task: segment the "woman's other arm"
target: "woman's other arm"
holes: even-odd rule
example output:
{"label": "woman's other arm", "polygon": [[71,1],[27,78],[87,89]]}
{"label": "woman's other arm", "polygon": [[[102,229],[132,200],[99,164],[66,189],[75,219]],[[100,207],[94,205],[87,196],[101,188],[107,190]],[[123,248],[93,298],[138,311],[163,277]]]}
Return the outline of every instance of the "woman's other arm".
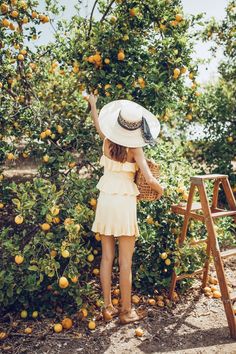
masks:
{"label": "woman's other arm", "polygon": [[92,94],[90,94],[88,100],[89,104],[90,103],[92,119],[93,119],[95,127],[99,135],[103,140],[105,137],[100,128],[98,119],[98,115],[96,105],[97,97]]}
{"label": "woman's other arm", "polygon": [[143,150],[142,148],[134,148],[133,150],[132,148],[134,158],[140,169],[146,181],[149,186],[160,194],[159,198],[160,197],[162,196],[164,192],[164,188],[158,183],[157,179],[153,176],[151,171],[146,161]]}

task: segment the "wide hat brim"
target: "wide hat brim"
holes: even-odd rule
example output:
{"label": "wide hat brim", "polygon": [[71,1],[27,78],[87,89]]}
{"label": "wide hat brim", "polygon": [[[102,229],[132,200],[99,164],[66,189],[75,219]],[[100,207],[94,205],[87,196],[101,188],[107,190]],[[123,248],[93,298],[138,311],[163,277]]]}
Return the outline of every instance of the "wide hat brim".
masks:
{"label": "wide hat brim", "polygon": [[[134,130],[128,130],[120,126],[117,120],[121,107],[127,102],[134,102],[132,101],[122,99],[120,100],[115,100],[103,106],[99,113],[99,125],[102,132],[107,138],[113,142],[123,146],[130,147],[142,147],[148,145],[144,140],[142,136],[141,128]],[[160,123],[156,116],[149,111],[145,108],[135,102],[135,105],[139,105],[142,109],[143,115],[147,122],[154,140],[156,139],[159,134],[160,130]]]}

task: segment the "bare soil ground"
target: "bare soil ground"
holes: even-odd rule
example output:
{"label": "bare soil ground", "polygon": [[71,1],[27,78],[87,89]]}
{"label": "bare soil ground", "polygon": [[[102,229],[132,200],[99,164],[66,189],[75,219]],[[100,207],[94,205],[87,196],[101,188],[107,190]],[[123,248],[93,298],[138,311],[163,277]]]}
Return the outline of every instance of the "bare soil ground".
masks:
{"label": "bare soil ground", "polygon": [[[134,353],[167,353],[183,354],[188,353],[200,354],[207,353],[236,354],[236,342],[230,336],[223,305],[220,299],[210,299],[204,296],[200,289],[200,281],[196,280],[193,287],[186,292],[174,306],[161,308],[157,306],[148,306],[148,316],[140,322],[120,326],[117,319],[105,324],[99,315],[96,328],[93,332],[87,328],[87,320],[82,321],[75,318],[73,327],[69,330],[57,334],[53,332],[52,326],[55,321],[47,318],[32,321],[19,319],[19,315],[15,316],[11,314],[15,326],[11,324],[11,330],[6,339],[0,342],[0,354],[60,354],[68,353],[73,354],[80,353],[84,354],[99,353],[113,354]],[[230,289],[236,290],[236,259],[230,257],[225,263],[225,269]],[[1,330],[7,331],[10,325],[6,317],[4,322],[0,321]],[[135,337],[135,330],[139,326],[145,331],[142,337]],[[28,326],[33,328],[32,334],[26,335],[23,331]],[[215,275],[213,267],[210,275]]]}

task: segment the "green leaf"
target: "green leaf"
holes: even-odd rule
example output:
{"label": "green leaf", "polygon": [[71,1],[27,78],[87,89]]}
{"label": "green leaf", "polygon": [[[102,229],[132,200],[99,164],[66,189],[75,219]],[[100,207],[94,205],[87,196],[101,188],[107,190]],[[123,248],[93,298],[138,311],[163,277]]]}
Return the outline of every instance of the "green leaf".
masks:
{"label": "green leaf", "polygon": [[38,266],[36,265],[30,265],[28,268],[28,270],[33,271],[37,271],[38,270]]}

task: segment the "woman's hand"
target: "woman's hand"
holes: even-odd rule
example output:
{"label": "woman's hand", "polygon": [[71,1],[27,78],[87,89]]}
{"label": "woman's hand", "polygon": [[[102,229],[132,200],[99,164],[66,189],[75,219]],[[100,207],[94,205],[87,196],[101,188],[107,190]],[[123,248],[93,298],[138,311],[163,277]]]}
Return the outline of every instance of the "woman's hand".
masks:
{"label": "woman's hand", "polygon": [[95,96],[92,92],[89,96],[88,101],[89,102],[91,107],[96,107],[96,103],[98,98],[98,96]]}
{"label": "woman's hand", "polygon": [[156,199],[160,199],[164,193],[164,189],[165,191],[164,187],[162,187],[159,183],[158,189],[157,193],[158,191],[158,198]]}

